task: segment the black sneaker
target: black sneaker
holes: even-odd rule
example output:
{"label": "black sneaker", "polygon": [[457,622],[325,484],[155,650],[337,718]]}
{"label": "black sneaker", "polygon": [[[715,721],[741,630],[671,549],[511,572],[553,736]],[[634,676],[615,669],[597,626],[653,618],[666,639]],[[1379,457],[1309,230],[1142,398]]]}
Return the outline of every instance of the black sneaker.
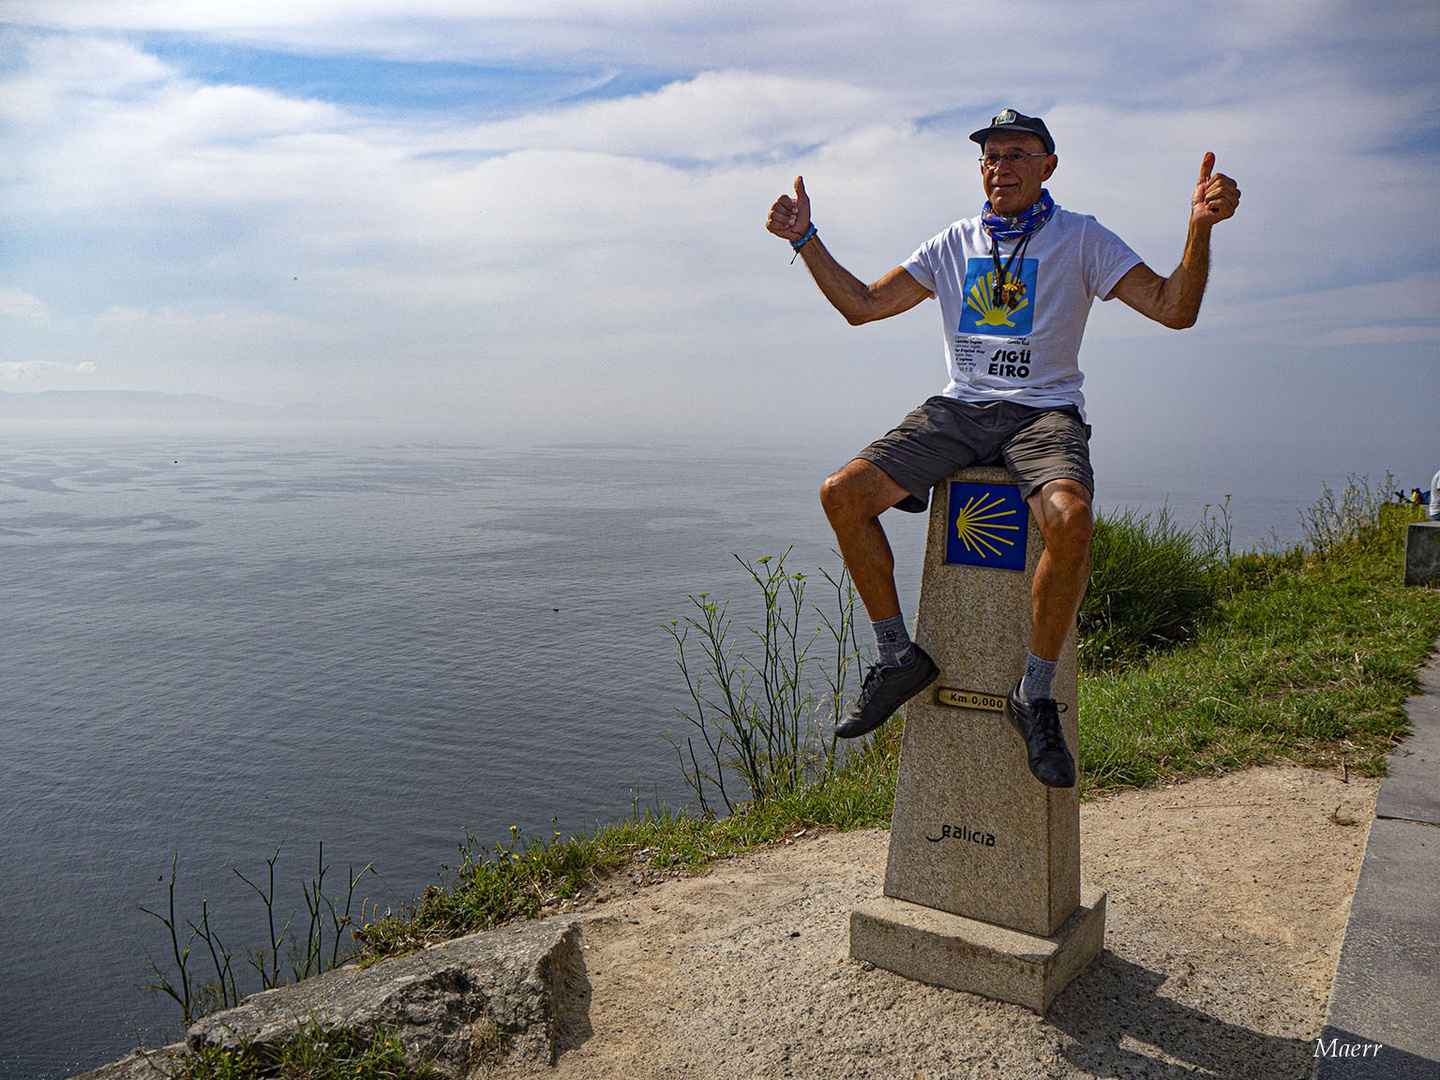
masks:
{"label": "black sneaker", "polygon": [[845,716],[836,726],[835,734],[842,738],[856,738],[866,734],[883,724],[898,708],[933,682],[939,676],[939,669],[929,655],[917,645],[913,645],[914,656],[908,664],[895,666],[872,665],[866,672],[859,695]]}
{"label": "black sneaker", "polygon": [[1018,681],[1007,700],[1006,714],[1012,724],[1026,742],[1029,768],[1035,778],[1048,787],[1065,788],[1074,786],[1076,781],[1075,763],[1065,743],[1059,720],[1059,713],[1064,707],[1048,697],[1029,702],[1020,697],[1020,685]]}

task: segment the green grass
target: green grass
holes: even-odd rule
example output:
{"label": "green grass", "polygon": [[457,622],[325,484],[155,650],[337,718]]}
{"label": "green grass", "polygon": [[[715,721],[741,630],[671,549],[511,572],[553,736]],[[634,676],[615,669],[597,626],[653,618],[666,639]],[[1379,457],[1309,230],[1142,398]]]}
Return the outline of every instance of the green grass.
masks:
{"label": "green grass", "polygon": [[744,808],[727,817],[658,811],[567,839],[530,840],[512,830],[511,838],[487,850],[470,837],[461,847],[461,863],[449,887],[430,886],[416,904],[401,912],[376,919],[355,931],[366,960],[406,951],[441,940],[488,929],[519,918],[535,918],[565,904],[639,856],[648,869],[698,871],[713,862],[809,828],[851,829],[888,823],[893,806],[895,777],[903,724],[891,723],[845,758],[844,762],[819,782]]}
{"label": "green grass", "polygon": [[1440,592],[1403,587],[1402,548],[1305,561],[1278,558],[1267,568],[1242,559],[1245,571],[1263,574],[1263,585],[1237,588],[1188,648],[1151,654],[1145,663],[1082,676],[1080,760],[1087,787],[1100,790],[1227,770],[1283,758],[1317,766],[1341,761],[1372,776],[1383,771],[1383,757],[1397,736],[1406,731],[1403,702],[1414,689],[1416,674],[1440,632]]}
{"label": "green grass", "polygon": [[1091,570],[1088,588],[1079,614],[1080,660],[1085,670],[1102,670],[1190,640],[1214,610],[1224,583],[1225,555],[1221,543],[1211,530],[1197,531],[1179,527],[1166,506],[1152,517],[1129,510],[1096,518],[1091,548]]}
{"label": "green grass", "polygon": [[[1240,554],[1222,565],[1211,613],[1193,621],[1190,641],[1082,673],[1079,759],[1084,787],[1090,793],[1204,775],[1281,760],[1321,766],[1341,762],[1363,773],[1380,773],[1387,749],[1407,731],[1403,705],[1440,630],[1440,590],[1403,587],[1403,527],[1417,516],[1412,507],[1367,505],[1371,520],[1348,530],[1340,542],[1326,536],[1320,550]],[[406,910],[376,918],[357,932],[367,960],[560,909],[621,867],[698,870],[711,862],[812,827],[839,829],[889,825],[902,725],[897,719],[850,753],[819,781],[723,816],[659,811],[573,838],[529,839],[517,835],[486,850],[469,837],[449,887],[433,887]]]}
{"label": "green grass", "polygon": [[365,1080],[439,1080],[444,1075],[427,1066],[407,1063],[403,1043],[390,1032],[363,1033],[344,1030],[328,1031],[313,1023],[296,1031],[294,1038],[279,1047],[264,1050],[246,1045],[234,1050],[205,1046],[191,1051],[172,1065],[171,1080]]}

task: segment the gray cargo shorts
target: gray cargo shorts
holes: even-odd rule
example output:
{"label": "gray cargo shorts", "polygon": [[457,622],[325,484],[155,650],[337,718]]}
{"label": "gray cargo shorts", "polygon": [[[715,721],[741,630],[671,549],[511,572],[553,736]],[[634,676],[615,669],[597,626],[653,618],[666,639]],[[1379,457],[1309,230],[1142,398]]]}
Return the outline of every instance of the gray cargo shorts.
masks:
{"label": "gray cargo shorts", "polygon": [[1088,451],[1089,429],[1074,406],[1047,410],[1005,401],[970,403],[936,395],[909,413],[899,425],[855,456],[880,468],[911,494],[894,505],[900,510],[917,513],[926,510],[930,488],[954,472],[967,466],[1003,464],[1012,474],[1026,500],[1040,486],[1057,479],[1074,479],[1093,493],[1094,484]]}

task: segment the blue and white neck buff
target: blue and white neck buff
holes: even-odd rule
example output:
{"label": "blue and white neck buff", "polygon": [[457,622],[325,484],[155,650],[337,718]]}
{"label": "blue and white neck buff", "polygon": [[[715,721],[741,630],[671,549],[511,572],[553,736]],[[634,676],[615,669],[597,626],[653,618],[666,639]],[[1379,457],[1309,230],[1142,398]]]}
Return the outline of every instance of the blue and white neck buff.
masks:
{"label": "blue and white neck buff", "polygon": [[1042,189],[1040,200],[1017,217],[1005,217],[995,214],[988,199],[982,208],[981,222],[994,243],[1019,240],[1035,233],[1048,222],[1055,210],[1055,203],[1046,189]]}

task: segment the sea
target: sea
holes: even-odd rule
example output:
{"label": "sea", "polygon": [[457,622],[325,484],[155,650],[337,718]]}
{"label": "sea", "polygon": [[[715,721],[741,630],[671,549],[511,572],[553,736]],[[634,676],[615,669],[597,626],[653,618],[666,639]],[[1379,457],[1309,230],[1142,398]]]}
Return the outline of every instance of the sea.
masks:
{"label": "sea", "polygon": [[[821,569],[841,571],[816,495],[819,479],[848,459],[848,446],[723,447],[682,441],[516,446],[241,435],[221,437],[150,435],[0,439],[0,879],[7,887],[0,927],[0,1079],[61,1079],[181,1034],[179,1006],[151,988],[158,971],[176,976],[170,933],[150,911],[167,915],[172,868],[178,922],[210,920],[246,980],[245,953],[267,942],[266,908],[255,889],[275,867],[274,912],[302,935],[309,918],[303,889],[325,866],[324,893],[342,904],[354,875],[353,913],[398,911],[430,885],[445,882],[468,835],[485,845],[578,832],[656,809],[685,807],[688,793],[668,733],[683,729],[689,700],[668,626],[693,614],[699,594],[731,604],[733,642],[746,649],[759,595],[737,558],[783,557],[823,602]],[[1296,478],[1178,475],[1115,465],[1101,502],[1196,522],[1228,495],[1236,546],[1292,542],[1319,487]],[[913,621],[924,535],[924,516],[886,515],[903,596]],[[188,960],[199,982],[214,975],[199,945]]]}

